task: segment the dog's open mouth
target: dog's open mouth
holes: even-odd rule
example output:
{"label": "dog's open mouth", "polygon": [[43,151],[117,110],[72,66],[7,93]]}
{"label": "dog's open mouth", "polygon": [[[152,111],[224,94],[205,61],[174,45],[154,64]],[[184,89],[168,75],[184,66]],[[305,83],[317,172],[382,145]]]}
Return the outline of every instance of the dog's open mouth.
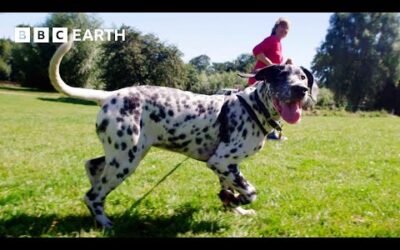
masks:
{"label": "dog's open mouth", "polygon": [[302,111],[302,104],[301,100],[297,100],[288,102],[283,102],[277,99],[278,98],[273,98],[273,104],[283,119],[290,124],[294,124],[298,123],[301,119]]}

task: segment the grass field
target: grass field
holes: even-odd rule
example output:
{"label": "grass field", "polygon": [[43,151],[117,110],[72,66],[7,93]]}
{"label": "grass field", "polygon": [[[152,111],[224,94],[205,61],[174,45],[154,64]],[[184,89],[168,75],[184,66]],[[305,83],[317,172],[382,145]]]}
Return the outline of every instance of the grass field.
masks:
{"label": "grass field", "polygon": [[[106,210],[115,225],[113,230],[103,231],[95,227],[92,219],[81,198],[90,187],[83,165],[85,160],[102,154],[101,146],[96,136],[94,123],[98,107],[87,103],[61,97],[57,94],[27,91],[10,87],[0,87],[0,236],[11,237],[235,237],[400,237],[400,118],[392,116],[378,117],[343,116],[305,116],[301,124],[293,126],[285,125],[284,130],[289,140],[282,142],[268,142],[261,152],[241,163],[242,172],[258,190],[258,199],[248,207],[256,210],[258,215],[245,217],[223,211],[217,195],[219,188],[217,177],[201,162],[189,159],[182,155],[155,148],[151,150],[134,174],[108,196]],[[166,175],[184,161],[171,175]]]}

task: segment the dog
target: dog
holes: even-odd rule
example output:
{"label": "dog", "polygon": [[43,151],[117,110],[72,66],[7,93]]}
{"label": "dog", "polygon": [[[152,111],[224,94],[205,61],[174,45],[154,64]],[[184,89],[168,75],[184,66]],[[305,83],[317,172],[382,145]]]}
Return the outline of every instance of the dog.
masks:
{"label": "dog", "polygon": [[302,67],[290,65],[274,65],[244,76],[257,78],[256,84],[236,93],[221,95],[203,95],[166,87],[146,86],[137,86],[124,88],[114,91],[107,91],[70,87],[60,78],[59,69],[62,58],[72,48],[72,40],[61,45],[52,57],[49,68],[49,76],[52,84],[59,92],[75,98],[94,101],[101,106],[96,123],[96,132],[103,146],[105,155],[85,162],[85,168],[92,187],[84,196],[84,200],[91,213],[100,225],[109,229],[113,224],[105,215],[104,206],[107,195],[133,173],[145,155],[152,146],[160,147],[183,154],[203,162],[218,176],[221,186],[221,190],[218,195],[224,206],[240,214],[255,214],[254,210],[247,210],[241,207],[256,200],[256,189],[245,178],[239,170],[239,163],[244,159],[256,153],[263,147],[266,135],[273,129],[281,131],[280,118],[291,124],[298,123],[301,119],[303,105],[309,105],[316,102],[316,96],[318,88],[310,71]]}

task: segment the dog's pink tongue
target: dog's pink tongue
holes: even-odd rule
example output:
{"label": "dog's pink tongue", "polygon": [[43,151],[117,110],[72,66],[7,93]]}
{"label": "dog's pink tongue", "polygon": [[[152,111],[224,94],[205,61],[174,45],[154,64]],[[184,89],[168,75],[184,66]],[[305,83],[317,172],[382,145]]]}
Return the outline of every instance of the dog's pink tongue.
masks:
{"label": "dog's pink tongue", "polygon": [[287,122],[291,124],[294,124],[300,121],[302,112],[300,101],[295,101],[297,102],[287,103],[281,103],[282,110],[281,113],[282,118]]}

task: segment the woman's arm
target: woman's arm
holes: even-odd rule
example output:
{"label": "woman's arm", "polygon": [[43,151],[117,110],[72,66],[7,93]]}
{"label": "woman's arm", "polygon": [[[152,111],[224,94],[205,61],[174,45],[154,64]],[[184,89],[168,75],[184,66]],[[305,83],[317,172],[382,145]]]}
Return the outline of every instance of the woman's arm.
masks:
{"label": "woman's arm", "polygon": [[264,53],[260,52],[262,53],[257,54],[256,57],[257,60],[262,62],[267,66],[273,65],[272,61],[266,57]]}

